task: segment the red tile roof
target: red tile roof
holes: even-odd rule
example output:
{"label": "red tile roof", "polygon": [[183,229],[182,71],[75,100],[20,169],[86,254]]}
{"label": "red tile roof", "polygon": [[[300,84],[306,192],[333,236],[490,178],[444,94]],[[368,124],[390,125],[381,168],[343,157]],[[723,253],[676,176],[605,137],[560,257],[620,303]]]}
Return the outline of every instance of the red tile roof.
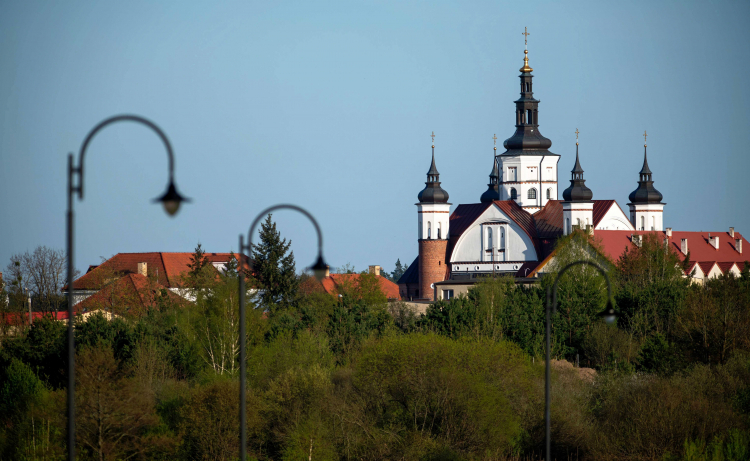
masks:
{"label": "red tile roof", "polygon": [[593,208],[593,224],[595,228],[598,225],[609,210],[613,205],[617,205],[615,200],[595,200]]}
{"label": "red tile roof", "polygon": [[[736,231],[733,239],[727,232],[705,232],[673,231],[668,243],[670,248],[674,250],[682,261],[686,257],[681,251],[681,240],[686,238],[691,261],[700,261],[700,267],[707,274],[714,262],[718,262],[721,269],[728,264],[730,268],[732,263],[737,263],[739,269],[743,269],[745,261],[750,260],[750,253],[739,253],[735,248],[734,238],[740,238],[744,241],[743,246],[747,247],[747,240]],[[596,239],[601,241],[604,252],[612,261],[616,261],[628,246],[632,245],[631,238],[632,234],[648,234],[653,233],[659,235],[663,239],[667,238],[665,231],[656,231],[636,232],[625,230],[596,230],[594,235]],[[708,242],[709,233],[713,237],[719,237],[719,250]]]}
{"label": "red tile roof", "polygon": [[114,309],[117,313],[130,312],[137,315],[144,313],[148,308],[157,307],[163,288],[171,301],[178,304],[185,304],[186,302],[183,298],[167,289],[162,285],[140,274],[131,274],[126,275],[115,281],[110,283],[93,295],[87,298],[76,306],[76,311],[91,311],[99,309]]}
{"label": "red tile roof", "polygon": [[[330,274],[329,276],[324,278],[321,282],[326,292],[334,295],[339,293],[339,287],[345,286],[349,284],[353,285],[357,283],[361,274]],[[400,297],[398,285],[382,276],[377,275],[381,290],[388,300],[392,299],[399,300]]]}
{"label": "red tile roof", "polygon": [[[126,274],[137,273],[138,263],[147,262],[147,273],[162,285],[169,288],[182,286],[182,279],[185,273],[189,271],[189,266],[193,253],[181,253],[149,252],[147,253],[119,253],[98,266],[92,266],[87,273],[73,282],[73,290],[97,290],[107,283]],[[204,253],[210,263],[225,263],[229,261],[230,253]],[[243,255],[243,259],[247,265],[248,257]]]}
{"label": "red tile roof", "polygon": [[549,200],[540,211],[533,215],[537,231],[538,238],[557,238],[563,234],[563,209],[560,201],[556,200]]}

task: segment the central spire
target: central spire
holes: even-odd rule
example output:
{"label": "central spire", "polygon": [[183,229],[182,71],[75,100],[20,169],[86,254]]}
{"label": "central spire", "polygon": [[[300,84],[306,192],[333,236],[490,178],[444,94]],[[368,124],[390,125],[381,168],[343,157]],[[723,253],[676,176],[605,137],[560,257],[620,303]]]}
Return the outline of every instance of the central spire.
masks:
{"label": "central spire", "polygon": [[[539,131],[538,110],[539,100],[534,99],[533,92],[533,70],[528,64],[528,50],[524,49],[524,66],[520,69],[521,97],[515,101],[516,109],[516,132],[502,144],[507,150],[503,155],[509,154],[514,155],[522,154],[543,155],[550,154],[546,151],[552,144],[550,140],[541,135]],[[526,28],[523,34],[526,38],[525,43],[529,34]]]}

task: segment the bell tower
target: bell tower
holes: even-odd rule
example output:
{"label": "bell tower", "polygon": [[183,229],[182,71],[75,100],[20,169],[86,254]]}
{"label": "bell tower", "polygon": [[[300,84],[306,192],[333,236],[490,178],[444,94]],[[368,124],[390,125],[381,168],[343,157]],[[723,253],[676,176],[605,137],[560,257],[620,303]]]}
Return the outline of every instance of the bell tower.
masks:
{"label": "bell tower", "polygon": [[[532,69],[529,65],[528,50],[524,49],[524,64],[520,71],[521,94],[519,99],[515,101],[515,133],[502,144],[507,151],[497,156],[499,170],[501,195],[503,199],[516,201],[523,209],[533,214],[546,205],[547,200],[557,200],[557,166],[559,155],[549,152],[552,142],[539,132],[539,121],[538,106],[540,101],[534,98]],[[526,38],[530,34],[525,30],[523,34]]]}
{"label": "bell tower", "polygon": [[663,210],[666,203],[662,203],[663,195],[653,187],[652,173],[647,163],[647,134],[644,130],[644,160],[642,168],[639,174],[638,188],[629,195],[630,202],[629,205],[631,222],[635,229],[641,231],[663,231]]}
{"label": "bell tower", "polygon": [[571,173],[570,185],[563,193],[563,234],[566,235],[570,234],[575,226],[583,230],[588,229],[593,229],[593,219],[593,208],[594,202],[592,201],[593,193],[585,184],[583,177],[584,171],[580,164],[578,150],[579,145],[578,138],[579,131],[576,128],[576,159],[574,167]]}
{"label": "bell tower", "polygon": [[446,260],[446,255],[449,232],[450,203],[448,203],[449,196],[447,192],[440,187],[439,173],[436,167],[435,158],[434,133],[433,131],[432,161],[424,188],[418,195],[418,231],[419,253],[418,259],[419,285],[418,299],[435,300],[435,294],[433,284],[444,280],[447,271]]}

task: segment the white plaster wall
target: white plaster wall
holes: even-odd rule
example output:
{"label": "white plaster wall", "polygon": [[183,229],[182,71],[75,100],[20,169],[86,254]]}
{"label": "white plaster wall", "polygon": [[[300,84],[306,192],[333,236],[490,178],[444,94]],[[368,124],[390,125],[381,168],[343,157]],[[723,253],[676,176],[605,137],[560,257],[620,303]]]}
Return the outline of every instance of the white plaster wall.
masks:
{"label": "white plaster wall", "polygon": [[615,204],[613,204],[598,224],[595,229],[602,230],[635,230],[635,229],[623,211]]}
{"label": "white plaster wall", "polygon": [[[636,230],[648,230],[663,231],[663,204],[629,204],[631,223]],[[641,217],[645,217],[645,224],[644,229],[641,228]]]}
{"label": "white plaster wall", "polygon": [[455,261],[483,261],[482,257],[485,247],[483,231],[485,226],[481,225],[488,221],[499,221],[506,222],[505,229],[505,261],[537,261],[537,255],[531,240],[523,229],[502,212],[497,206],[493,205],[488,208],[460,237],[450,257],[451,263]]}
{"label": "white plaster wall", "polygon": [[437,239],[437,230],[439,224],[441,229],[441,239],[447,239],[449,235],[450,204],[417,204],[418,208],[418,239],[427,239],[428,234],[427,230],[429,222],[432,228],[431,239]]}
{"label": "white plaster wall", "polygon": [[564,235],[568,235],[572,229],[572,227],[579,224],[579,219],[581,229],[585,229],[586,225],[593,225],[593,202],[563,202],[563,226]]}
{"label": "white plaster wall", "polygon": [[[521,155],[517,156],[497,156],[501,173],[501,200],[510,200],[510,188],[515,188],[517,192],[517,203],[523,207],[540,207],[540,196],[542,208],[548,201],[546,194],[547,189],[551,189],[551,199],[557,199],[558,190],[557,177],[557,166],[560,156],[546,156]],[[515,167],[517,172],[517,178],[515,182],[508,182],[508,171],[510,167]],[[537,199],[528,199],[528,191],[533,188],[537,190]],[[542,181],[540,189],[539,176],[540,163],[541,161]],[[539,209],[529,209],[528,212],[535,212]]]}

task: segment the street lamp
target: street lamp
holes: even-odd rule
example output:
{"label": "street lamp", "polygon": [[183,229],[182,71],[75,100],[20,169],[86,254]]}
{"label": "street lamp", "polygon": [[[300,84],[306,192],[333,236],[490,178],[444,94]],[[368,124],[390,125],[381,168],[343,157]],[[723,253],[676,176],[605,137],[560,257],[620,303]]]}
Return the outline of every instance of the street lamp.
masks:
{"label": "street lamp", "polygon": [[551,439],[551,428],[550,405],[551,398],[550,387],[550,369],[551,315],[556,313],[557,305],[557,290],[560,277],[568,270],[577,265],[588,265],[593,267],[599,271],[604,277],[607,283],[607,301],[605,310],[597,315],[603,318],[607,324],[612,324],[618,315],[615,311],[612,300],[611,284],[607,274],[600,265],[591,261],[581,260],[569,264],[559,271],[552,287],[547,289],[546,306],[546,352],[545,385],[545,407],[546,451],[546,461],[550,461]]}
{"label": "street lamp", "polygon": [[[240,333],[240,408],[239,412],[240,424],[240,461],[246,461],[247,456],[246,437],[247,430],[246,423],[246,343],[245,298],[246,294],[245,279],[242,269],[242,264],[240,260],[239,284]],[[318,257],[310,268],[318,282],[325,278],[327,266],[322,255],[322,235],[319,225],[313,216],[304,209],[298,206],[289,204],[278,204],[270,207],[259,213],[252,223],[248,233],[248,245],[244,244],[243,235],[239,235],[239,247],[240,259],[243,251],[247,251],[249,259],[252,254],[252,238],[255,229],[260,220],[274,210],[283,209],[289,209],[300,212],[308,218],[313,224],[317,234],[318,244]]]}
{"label": "street lamp", "polygon": [[[191,201],[178,193],[174,183],[174,159],[171,145],[162,130],[151,121],[136,115],[119,115],[104,120],[94,127],[87,135],[80,149],[78,167],[74,167],[74,154],[70,153],[68,157],[68,207],[66,221],[67,243],[68,325],[68,386],[67,390],[68,422],[68,460],[73,461],[75,457],[75,353],[74,345],[73,280],[74,264],[73,260],[74,238],[74,225],[73,197],[76,192],[79,200],[83,200],[84,155],[91,140],[100,130],[111,124],[122,121],[132,121],[145,125],[155,131],[165,145],[169,161],[169,183],[165,193],[153,201],[162,203],[166,212],[171,216],[175,215],[179,209],[181,203]],[[77,175],[77,184],[75,181]]]}

